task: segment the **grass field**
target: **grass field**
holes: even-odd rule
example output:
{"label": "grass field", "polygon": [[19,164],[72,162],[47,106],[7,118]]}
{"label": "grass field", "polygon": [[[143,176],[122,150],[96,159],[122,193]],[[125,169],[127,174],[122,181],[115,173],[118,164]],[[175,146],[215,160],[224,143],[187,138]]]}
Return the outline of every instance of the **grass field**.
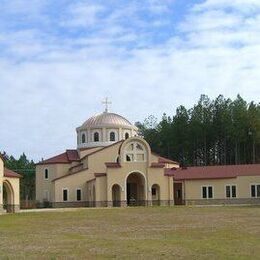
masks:
{"label": "grass field", "polygon": [[201,208],[193,207],[157,207],[141,208],[81,209],[72,211],[56,212],[24,213],[0,216],[0,259],[102,259],[106,258],[131,259],[260,259],[260,207],[205,207]]}

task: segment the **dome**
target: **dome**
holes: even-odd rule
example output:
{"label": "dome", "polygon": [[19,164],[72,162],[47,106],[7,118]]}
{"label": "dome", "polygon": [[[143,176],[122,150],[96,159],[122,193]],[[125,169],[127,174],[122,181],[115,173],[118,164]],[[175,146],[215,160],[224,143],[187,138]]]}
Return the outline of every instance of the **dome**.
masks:
{"label": "dome", "polygon": [[134,127],[135,129],[135,126],[133,125],[125,118],[124,117],[117,114],[113,113],[104,112],[104,113],[94,116],[88,119],[82,126],[82,127],[87,128],[99,127],[108,126],[117,126],[133,128]]}
{"label": "dome", "polygon": [[100,114],[91,117],[82,125],[76,129],[77,133],[77,143],[79,149],[83,148],[102,147],[110,145],[121,140],[124,140],[131,137],[138,136],[138,128],[132,124],[124,117],[114,113],[110,113],[106,111]]}

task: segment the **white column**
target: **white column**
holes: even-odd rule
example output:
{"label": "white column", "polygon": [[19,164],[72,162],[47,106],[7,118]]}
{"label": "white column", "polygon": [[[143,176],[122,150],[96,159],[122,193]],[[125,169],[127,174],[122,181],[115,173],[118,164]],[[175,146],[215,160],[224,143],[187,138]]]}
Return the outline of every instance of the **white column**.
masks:
{"label": "white column", "polygon": [[121,140],[124,139],[123,135],[122,128],[119,128],[118,139],[119,142]]}
{"label": "white column", "polygon": [[87,129],[87,142],[90,143],[91,141],[91,130],[89,129]]}
{"label": "white column", "polygon": [[102,128],[102,141],[105,142],[107,141],[107,133],[106,128]]}

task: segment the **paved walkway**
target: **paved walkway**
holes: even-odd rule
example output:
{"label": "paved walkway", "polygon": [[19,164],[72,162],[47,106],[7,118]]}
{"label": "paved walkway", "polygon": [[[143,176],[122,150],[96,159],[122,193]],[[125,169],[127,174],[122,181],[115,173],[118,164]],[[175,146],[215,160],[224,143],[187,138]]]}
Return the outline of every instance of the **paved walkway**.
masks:
{"label": "paved walkway", "polygon": [[33,209],[27,209],[21,210],[17,213],[21,213],[38,212],[68,212],[82,210],[91,210],[96,209],[94,210],[100,209],[104,210],[105,209],[114,209],[116,208],[106,207],[80,207],[78,208],[49,208]]}

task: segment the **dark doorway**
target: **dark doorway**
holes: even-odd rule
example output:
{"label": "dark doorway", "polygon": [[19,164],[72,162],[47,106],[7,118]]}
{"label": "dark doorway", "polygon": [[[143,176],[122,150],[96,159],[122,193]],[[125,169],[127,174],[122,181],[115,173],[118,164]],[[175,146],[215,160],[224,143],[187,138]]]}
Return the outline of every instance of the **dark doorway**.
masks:
{"label": "dark doorway", "polygon": [[3,183],[3,206],[7,213],[11,213],[14,212],[14,195],[12,187],[10,183],[6,181],[4,182]]}
{"label": "dark doorway", "polygon": [[121,205],[121,189],[119,185],[118,184],[114,184],[112,188],[112,195],[113,207],[120,207]]}
{"label": "dark doorway", "polygon": [[154,184],[151,189],[152,197],[152,205],[155,206],[159,206],[160,204],[160,189],[159,185],[155,184]]}
{"label": "dark doorway", "polygon": [[174,183],[174,204],[177,205],[184,205],[184,203],[182,193],[182,183]]}
{"label": "dark doorway", "polygon": [[132,173],[128,176],[127,181],[127,205],[130,206],[141,206],[145,205],[145,180],[143,176],[139,173]]}

